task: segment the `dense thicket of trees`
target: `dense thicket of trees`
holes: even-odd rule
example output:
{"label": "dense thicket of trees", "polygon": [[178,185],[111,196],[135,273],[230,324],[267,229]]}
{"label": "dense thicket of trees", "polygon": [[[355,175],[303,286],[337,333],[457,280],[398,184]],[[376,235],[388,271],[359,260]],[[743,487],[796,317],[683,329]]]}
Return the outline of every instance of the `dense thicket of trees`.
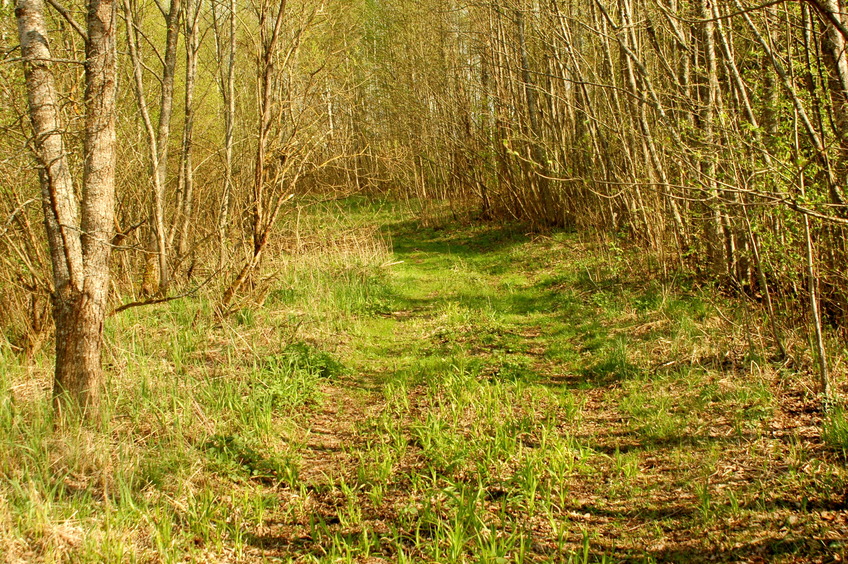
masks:
{"label": "dense thicket of trees", "polygon": [[[848,18],[840,0],[812,0],[751,6],[741,0],[490,0],[464,4],[455,0],[275,0],[170,0],[123,0],[119,5],[117,205],[114,222],[111,306],[173,296],[212,277],[220,287],[220,305],[224,309],[243,292],[288,213],[305,193],[392,192],[426,207],[437,201],[459,210],[477,209],[487,218],[513,218],[540,228],[559,227],[620,234],[653,253],[663,271],[685,269],[759,301],[768,318],[775,349],[782,352],[782,324],[809,327],[822,385],[827,382],[826,340],[848,326],[845,193],[848,170]],[[28,116],[20,47],[9,4],[5,4],[1,41],[6,64],[1,66],[0,284],[6,341],[28,354],[50,333],[49,296],[56,293],[42,216],[36,141]],[[63,141],[71,177],[83,178],[85,134],[83,3],[50,1],[47,14],[52,61],[46,64],[56,84]]]}
{"label": "dense thicket of trees", "polygon": [[845,232],[846,222],[845,194],[848,165],[848,62],[845,51],[848,15],[838,1],[774,2],[755,7],[741,1],[677,0],[516,0],[471,3],[449,2],[375,7],[371,85],[380,106],[372,108],[370,121],[377,125],[369,144],[381,155],[395,155],[403,147],[403,162],[391,171],[391,183],[424,200],[433,196],[479,207],[485,216],[523,220],[533,224],[621,234],[656,254],[662,269],[686,269],[759,301],[770,319],[775,350],[783,352],[780,324],[809,327],[822,387],[828,382],[823,325],[843,332],[848,321]]}

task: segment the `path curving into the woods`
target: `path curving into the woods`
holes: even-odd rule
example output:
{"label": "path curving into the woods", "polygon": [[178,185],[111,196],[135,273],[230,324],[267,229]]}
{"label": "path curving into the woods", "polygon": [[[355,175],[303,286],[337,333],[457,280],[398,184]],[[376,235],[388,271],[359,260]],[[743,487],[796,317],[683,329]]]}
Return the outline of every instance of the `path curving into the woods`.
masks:
{"label": "path curving into the woods", "polygon": [[567,235],[531,236],[511,227],[453,225],[442,229],[423,229],[411,223],[391,226],[395,254],[371,311],[339,334],[338,355],[351,371],[323,384],[323,401],[310,413],[299,455],[300,481],[281,492],[282,509],[254,536],[254,555],[376,562],[567,561],[770,562],[832,561],[845,551],[848,529],[845,467],[821,446],[813,402],[782,375],[753,365],[734,349],[739,334],[723,320],[727,315],[703,293],[633,279],[635,270]]}

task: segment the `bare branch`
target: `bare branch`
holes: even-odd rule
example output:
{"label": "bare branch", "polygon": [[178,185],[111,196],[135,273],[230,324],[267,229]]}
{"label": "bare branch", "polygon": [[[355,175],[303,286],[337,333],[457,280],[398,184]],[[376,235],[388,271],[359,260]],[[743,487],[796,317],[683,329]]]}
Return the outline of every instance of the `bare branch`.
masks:
{"label": "bare branch", "polygon": [[85,41],[87,41],[87,35],[83,29],[74,19],[70,12],[55,0],[47,0],[48,4],[56,10],[71,26],[80,36]]}

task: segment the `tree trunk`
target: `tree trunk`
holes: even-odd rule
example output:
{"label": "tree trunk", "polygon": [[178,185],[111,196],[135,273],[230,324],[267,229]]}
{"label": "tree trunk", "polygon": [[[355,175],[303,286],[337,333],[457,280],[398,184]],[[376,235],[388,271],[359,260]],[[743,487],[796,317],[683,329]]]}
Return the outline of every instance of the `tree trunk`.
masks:
{"label": "tree trunk", "polygon": [[547,165],[547,157],[542,142],[542,135],[539,114],[536,86],[532,78],[526,36],[523,12],[518,8],[516,15],[521,71],[522,88],[529,120],[531,143],[531,160],[528,180],[535,189],[534,198],[538,207],[537,217],[533,218],[534,221],[539,220],[547,224],[555,223],[555,218],[560,214],[555,214],[548,181],[549,173]]}
{"label": "tree trunk", "polygon": [[[155,130],[148,110],[143,79],[143,62],[141,58],[139,32],[140,21],[136,21],[133,0],[123,0],[127,23],[127,39],[130,56],[133,66],[134,83],[139,110],[147,132],[153,180],[153,196],[150,214],[150,221],[153,229],[148,244],[150,251],[145,275],[144,288],[146,293],[165,294],[169,284],[168,249],[165,222],[165,189],[167,178],[167,166],[174,87],[181,0],[172,0],[166,19],[167,32],[160,93],[158,124]],[[158,271],[158,285],[154,273]],[[156,265],[151,264],[155,259]]]}
{"label": "tree trunk", "polygon": [[[215,1],[212,5],[215,28],[216,52],[221,66],[218,79],[219,88],[224,102],[225,132],[224,136],[225,154],[225,174],[224,187],[219,212],[218,228],[219,246],[219,256],[218,267],[222,268],[227,258],[227,248],[226,244],[229,219],[230,198],[233,191],[233,160],[235,109],[235,76],[234,72],[236,51],[236,0],[229,0],[227,21],[228,31],[225,35],[220,28]],[[226,50],[224,48],[224,36],[228,42]]]}
{"label": "tree trunk", "polygon": [[177,48],[181,10],[181,0],[172,0],[166,20],[167,30],[163,67],[156,149],[158,153],[156,161],[157,168],[154,172],[157,178],[155,183],[153,217],[158,255],[159,286],[156,293],[166,295],[170,281],[170,273],[168,261],[168,251],[165,221],[165,190],[167,179],[167,165],[169,150],[170,126],[173,104]]}
{"label": "tree trunk", "polygon": [[222,306],[226,308],[260,262],[261,258],[279,209],[280,199],[275,206],[272,202],[266,202],[266,188],[268,139],[272,127],[274,82],[276,75],[276,61],[286,5],[285,0],[279,4],[275,15],[267,2],[262,4],[259,25],[261,51],[258,60],[259,65],[258,72],[258,136],[254,168],[254,180],[252,210],[252,254],[236,278],[228,287],[222,298]]}
{"label": "tree trunk", "polygon": [[46,227],[53,265],[53,312],[56,329],[56,359],[53,394],[57,412],[67,407],[90,416],[97,415],[103,376],[101,361],[104,322],[109,288],[109,262],[114,222],[116,49],[115,44],[115,12],[112,0],[90,0],[87,13],[84,162],[82,200],[78,202],[73,188],[57,105],[58,96],[55,88],[41,0],[20,0],[16,9],[31,120],[34,133],[36,155],[41,166],[40,174]]}
{"label": "tree trunk", "polygon": [[186,66],[185,75],[184,112],[185,112],[180,167],[180,188],[178,195],[177,212],[170,236],[168,246],[172,248],[175,237],[178,256],[182,259],[187,251],[190,223],[193,215],[194,201],[194,166],[193,162],[194,126],[194,96],[197,70],[198,56],[201,44],[201,37],[199,32],[200,12],[200,2],[196,0],[187,0],[184,20]]}
{"label": "tree trunk", "polygon": [[848,177],[848,56],[846,50],[848,43],[834,23],[845,25],[845,3],[838,0],[822,0],[823,7],[833,21],[826,25],[826,30],[824,43],[824,59],[829,69],[829,85],[831,94],[833,119],[836,126],[835,131],[836,136],[839,141],[839,149],[838,156],[835,160],[835,172],[838,176],[837,181],[830,185],[832,203],[841,206],[845,204],[845,197],[842,187]]}

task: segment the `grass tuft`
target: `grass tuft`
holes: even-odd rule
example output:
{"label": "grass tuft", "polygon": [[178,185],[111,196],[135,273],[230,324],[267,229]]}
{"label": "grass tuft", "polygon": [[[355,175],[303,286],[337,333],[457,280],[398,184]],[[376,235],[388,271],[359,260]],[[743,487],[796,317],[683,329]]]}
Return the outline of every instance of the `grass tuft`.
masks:
{"label": "grass tuft", "polygon": [[827,413],[822,428],[822,439],[828,446],[838,451],[841,451],[844,457],[848,451],[848,411],[840,406],[830,408]]}

